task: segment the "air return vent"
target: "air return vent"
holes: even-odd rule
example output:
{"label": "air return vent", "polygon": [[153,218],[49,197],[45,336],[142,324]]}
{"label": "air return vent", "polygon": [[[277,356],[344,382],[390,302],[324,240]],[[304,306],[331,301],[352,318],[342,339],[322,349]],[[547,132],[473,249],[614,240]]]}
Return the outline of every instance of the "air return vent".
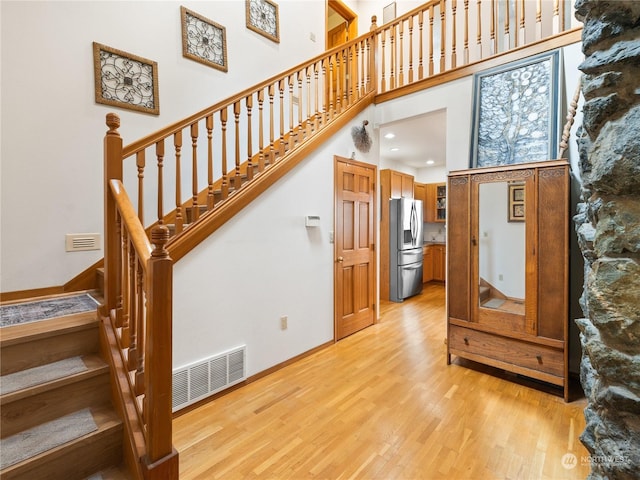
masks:
{"label": "air return vent", "polygon": [[172,377],[172,411],[174,412],[202,399],[225,389],[246,379],[246,346],[242,346],[174,370]]}
{"label": "air return vent", "polygon": [[100,233],[84,233],[82,234],[65,234],[65,250],[68,252],[92,250],[100,250]]}

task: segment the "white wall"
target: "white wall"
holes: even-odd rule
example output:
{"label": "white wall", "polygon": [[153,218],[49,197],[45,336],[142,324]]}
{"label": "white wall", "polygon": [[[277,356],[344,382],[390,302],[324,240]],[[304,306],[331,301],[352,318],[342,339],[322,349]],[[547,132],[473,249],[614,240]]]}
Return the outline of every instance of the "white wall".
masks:
{"label": "white wall", "polygon": [[[334,155],[350,157],[354,149],[349,126],[338,133],[292,171],[183,259],[174,266],[174,367],[180,367],[240,345],[247,345],[247,374],[252,375],[333,339],[333,270],[334,244],[330,242],[330,233],[334,228],[333,193]],[[356,160],[377,164],[376,139],[368,155],[356,152]],[[320,215],[321,227],[305,228],[304,215]],[[371,116],[371,107],[351,123],[356,126]],[[288,330],[280,330],[281,315],[288,315]]]}
{"label": "white wall", "polygon": [[[120,115],[122,124],[120,131],[126,144],[191,114],[324,51],[325,0],[279,0],[281,34],[279,44],[247,29],[244,1],[90,1],[4,1],[0,3],[2,74],[1,214],[0,291],[4,292],[62,285],[102,257],[103,251],[64,253],[65,233],[103,232],[102,139],[106,131],[105,114],[114,111]],[[158,62],[160,115],[156,116],[95,104],[92,41]],[[226,27],[229,72],[224,73],[182,57],[180,15],[181,4]],[[317,42],[309,40],[311,31],[316,34]]]}

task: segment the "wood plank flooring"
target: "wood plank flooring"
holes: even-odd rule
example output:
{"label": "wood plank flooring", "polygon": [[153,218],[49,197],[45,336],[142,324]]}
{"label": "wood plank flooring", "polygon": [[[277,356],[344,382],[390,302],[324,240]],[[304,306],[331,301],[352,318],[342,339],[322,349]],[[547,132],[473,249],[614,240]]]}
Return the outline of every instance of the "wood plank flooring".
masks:
{"label": "wood plank flooring", "polygon": [[[180,480],[201,479],[475,479],[583,479],[590,468],[580,460],[588,455],[578,438],[584,427],[584,398],[566,403],[558,396],[495,376],[497,371],[480,367],[473,369],[462,366],[462,361],[446,366],[444,286],[428,284],[422,294],[401,304],[383,303],[380,322],[314,354],[174,419],[174,445],[180,453]],[[564,468],[562,460],[566,453],[576,455],[575,468]]]}

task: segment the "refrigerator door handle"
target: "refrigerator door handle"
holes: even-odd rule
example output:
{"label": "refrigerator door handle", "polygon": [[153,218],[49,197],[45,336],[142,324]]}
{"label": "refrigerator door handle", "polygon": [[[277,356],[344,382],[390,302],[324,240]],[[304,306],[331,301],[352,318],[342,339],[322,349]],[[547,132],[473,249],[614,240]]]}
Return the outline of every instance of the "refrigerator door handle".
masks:
{"label": "refrigerator door handle", "polygon": [[412,203],[411,216],[411,224],[412,242],[412,246],[415,246],[417,241],[417,215],[415,203],[416,202]]}

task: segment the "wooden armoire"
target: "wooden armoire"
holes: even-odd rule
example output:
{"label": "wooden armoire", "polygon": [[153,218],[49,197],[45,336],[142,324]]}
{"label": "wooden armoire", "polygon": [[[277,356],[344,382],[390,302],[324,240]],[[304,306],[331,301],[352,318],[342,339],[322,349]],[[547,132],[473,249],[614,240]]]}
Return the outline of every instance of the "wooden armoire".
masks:
{"label": "wooden armoire", "polygon": [[447,269],[447,363],[456,356],[552,384],[563,389],[564,398],[568,401],[568,325],[570,172],[567,160],[552,161],[454,171],[448,176]]}

